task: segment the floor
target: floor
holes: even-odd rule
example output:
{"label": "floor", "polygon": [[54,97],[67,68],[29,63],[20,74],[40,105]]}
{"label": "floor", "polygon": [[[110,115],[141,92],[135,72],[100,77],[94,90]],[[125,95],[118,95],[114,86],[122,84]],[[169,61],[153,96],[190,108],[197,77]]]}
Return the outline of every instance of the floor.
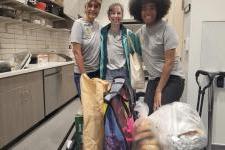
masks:
{"label": "floor", "polygon": [[[34,130],[29,134],[22,139],[12,147],[9,149],[16,150],[57,150],[61,142],[62,141],[73,122],[75,114],[80,111],[80,105],[81,107],[80,101],[79,99],[75,99],[61,110],[57,113],[51,118],[42,124],[37,128]],[[66,143],[63,148],[63,150],[66,149]]]}

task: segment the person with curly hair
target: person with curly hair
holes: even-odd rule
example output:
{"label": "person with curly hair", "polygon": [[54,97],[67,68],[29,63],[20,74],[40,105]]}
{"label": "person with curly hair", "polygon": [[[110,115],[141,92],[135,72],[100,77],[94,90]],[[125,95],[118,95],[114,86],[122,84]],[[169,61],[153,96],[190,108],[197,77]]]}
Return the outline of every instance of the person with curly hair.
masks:
{"label": "person with curly hair", "polygon": [[[110,23],[101,29],[100,60],[100,78],[103,79],[107,80],[111,82],[115,77],[119,76],[125,78],[129,83],[130,81],[130,63],[129,54],[134,52],[136,50],[137,54],[141,55],[141,48],[139,38],[130,30],[123,26],[121,20],[122,22],[124,11],[123,6],[119,3],[114,3],[109,6],[107,13]],[[128,44],[128,40],[132,41],[132,42],[135,49],[134,51],[131,46]]]}
{"label": "person with curly hair", "polygon": [[176,54],[176,49],[178,45],[178,37],[174,29],[169,25],[162,18],[167,14],[171,4],[170,0],[130,0],[129,7],[130,14],[136,19],[144,23],[144,24],[137,32],[137,34],[140,39],[142,48],[143,58],[144,63],[149,74],[149,80],[147,85],[145,97],[145,101],[149,107],[149,114],[150,114],[157,109],[162,105],[174,102],[179,100],[182,95],[184,87],[184,75],[180,60],[180,59]]}

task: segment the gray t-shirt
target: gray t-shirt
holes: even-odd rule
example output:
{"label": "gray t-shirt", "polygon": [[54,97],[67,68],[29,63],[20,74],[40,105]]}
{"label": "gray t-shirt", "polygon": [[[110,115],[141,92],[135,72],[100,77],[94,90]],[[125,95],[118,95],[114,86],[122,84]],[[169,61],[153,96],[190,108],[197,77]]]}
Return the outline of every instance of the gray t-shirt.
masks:
{"label": "gray t-shirt", "polygon": [[[142,52],[143,60],[147,70],[148,71],[150,75],[150,79],[153,79],[161,76],[163,66],[165,62],[164,54],[166,50],[174,49],[177,48],[178,44],[178,37],[174,29],[165,22],[165,21],[161,20],[151,27],[146,27],[146,25],[143,25],[137,32],[137,34],[140,39],[142,48]],[[175,75],[179,76],[184,77],[183,71],[182,68],[179,57],[177,55],[174,62],[174,65],[171,71],[171,75]]]}
{"label": "gray t-shirt", "polygon": [[107,43],[107,57],[108,59],[107,68],[112,69],[110,70],[118,69],[124,66],[125,62],[126,62],[124,50],[122,44],[122,38],[121,33],[119,34],[113,35],[109,30],[108,34]]}
{"label": "gray t-shirt", "polygon": [[[88,22],[82,18],[80,18],[74,22],[71,33],[71,38],[70,36],[71,42],[75,42],[81,44],[82,56],[83,54],[84,61],[84,65],[85,69],[87,72],[91,72],[95,71],[99,69],[99,56],[100,36],[100,25],[95,21],[92,23]],[[80,73],[80,72],[75,60],[74,72],[76,73]]]}

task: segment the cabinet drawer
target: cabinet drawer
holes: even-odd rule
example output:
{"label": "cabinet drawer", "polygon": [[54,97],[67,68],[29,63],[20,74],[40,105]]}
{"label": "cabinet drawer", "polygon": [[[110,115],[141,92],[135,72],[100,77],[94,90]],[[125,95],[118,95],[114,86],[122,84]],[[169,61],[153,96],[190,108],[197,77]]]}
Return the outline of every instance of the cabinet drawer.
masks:
{"label": "cabinet drawer", "polygon": [[26,82],[25,79],[26,79],[26,75],[24,74],[16,76],[15,76],[3,78],[0,79],[0,93],[3,92],[9,91],[16,88],[23,86]]}
{"label": "cabinet drawer", "polygon": [[61,73],[62,68],[60,67],[55,67],[57,68],[53,68],[44,70],[44,75],[45,77],[48,76],[59,73],[60,71]]}

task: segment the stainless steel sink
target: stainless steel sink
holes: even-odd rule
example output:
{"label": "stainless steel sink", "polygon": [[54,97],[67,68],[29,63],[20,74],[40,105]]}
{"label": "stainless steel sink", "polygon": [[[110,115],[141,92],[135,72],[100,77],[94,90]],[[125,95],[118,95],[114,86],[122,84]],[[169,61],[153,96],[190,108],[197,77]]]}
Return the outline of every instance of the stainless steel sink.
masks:
{"label": "stainless steel sink", "polygon": [[30,64],[36,64],[50,62],[65,62],[72,61],[72,58],[64,54],[58,53],[33,53],[32,55]]}
{"label": "stainless steel sink", "polygon": [[7,72],[11,71],[11,65],[9,63],[4,61],[0,61],[0,73]]}
{"label": "stainless steel sink", "polygon": [[27,51],[23,51],[25,52],[14,53],[0,54],[0,73],[9,71],[25,69],[30,67],[29,64],[44,64],[48,62],[65,62],[72,61],[72,58],[64,54],[60,53],[51,52],[47,52],[31,53]]}
{"label": "stainless steel sink", "polygon": [[[5,72],[13,70],[19,70],[25,68],[29,63],[31,57],[31,53],[30,53],[26,51],[18,53],[12,53],[0,54],[0,60],[2,63],[1,62],[1,67],[3,70]],[[5,68],[7,67],[8,69]]]}

